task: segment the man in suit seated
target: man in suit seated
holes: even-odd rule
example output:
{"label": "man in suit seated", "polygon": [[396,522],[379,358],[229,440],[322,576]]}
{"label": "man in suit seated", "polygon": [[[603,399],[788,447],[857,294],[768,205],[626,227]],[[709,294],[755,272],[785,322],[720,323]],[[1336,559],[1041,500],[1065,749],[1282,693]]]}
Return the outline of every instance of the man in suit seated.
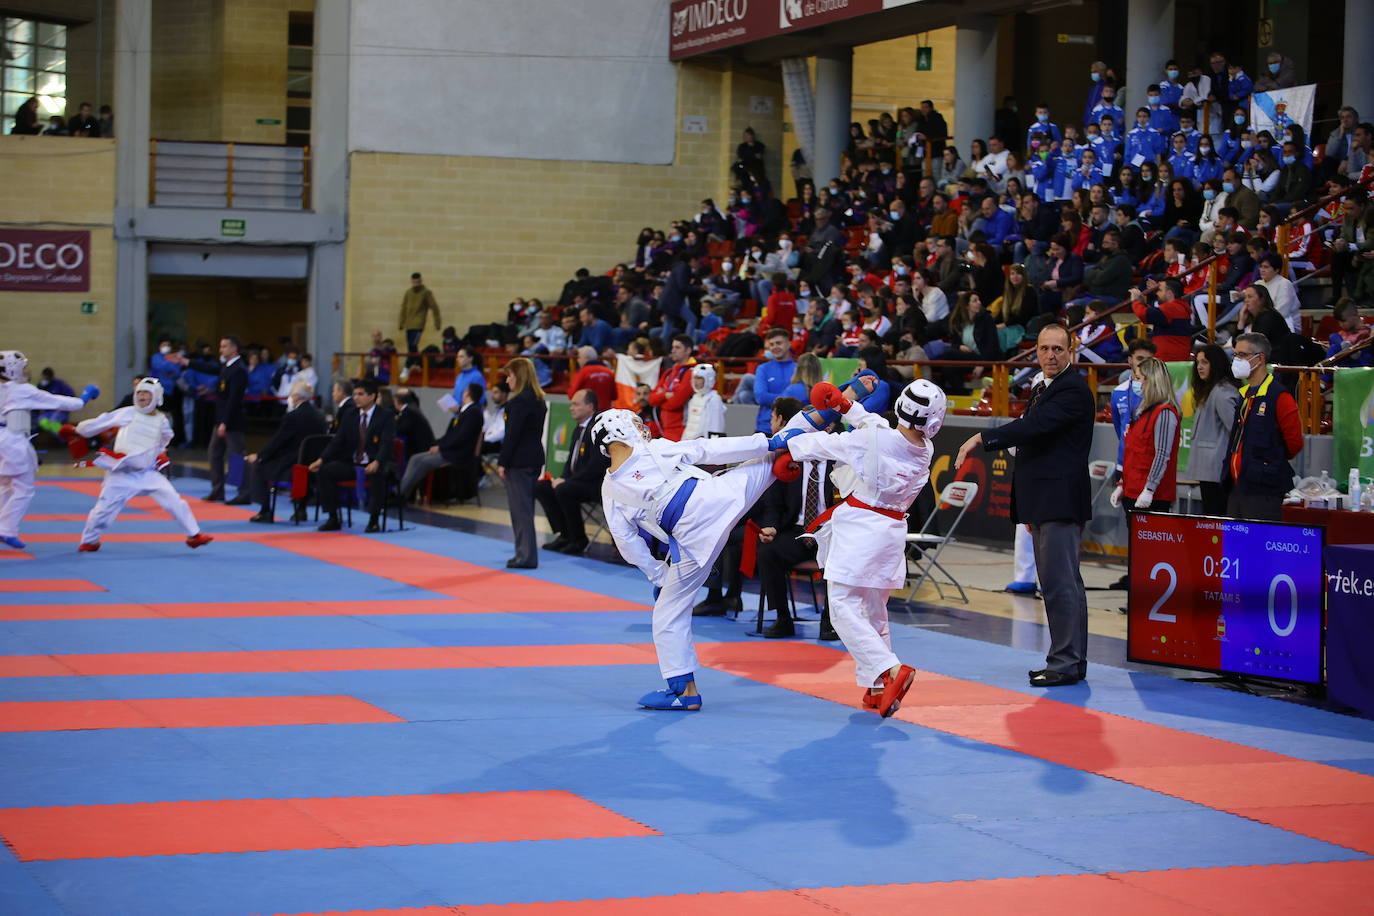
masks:
{"label": "man in suit seated", "polygon": [[407,459],[428,451],[435,443],[435,438],[429,422],[422,412],[418,396],[409,387],[398,387],[393,392],[392,401],[396,416],[396,436],[404,440],[405,454]]}
{"label": "man in suit seated", "polygon": [[[415,454],[408,463],[400,486],[402,498],[408,500],[416,489],[431,473],[439,468],[453,466],[463,481],[472,481],[477,470],[478,452],[483,426],[483,412],[481,406],[483,387],[473,381],[463,391],[459,410],[453,415],[443,436],[426,450]],[[460,497],[469,495],[470,486],[459,488]]]}
{"label": "man in suit seated", "polygon": [[562,478],[537,481],[534,495],[542,507],[556,538],[544,545],[545,549],[572,555],[582,554],[589,544],[581,511],[582,503],[600,501],[602,484],[610,462],[591,441],[591,426],[601,408],[597,394],[588,388],[575,391],[570,400],[570,411],[577,425],[570,440],[569,456]]}
{"label": "man in suit seated", "polygon": [[329,516],[319,527],[319,531],[336,531],[342,528],[338,512],[340,482],[357,480],[357,470],[362,469],[366,485],[369,520],[365,532],[380,532],[379,517],[386,493],[386,483],[392,460],[395,431],[395,415],[390,409],[378,403],[380,387],[376,379],[366,378],[355,382],[352,399],[357,412],[339,411],[339,428],[320,457],[309,466],[311,471],[318,473],[320,503]]}
{"label": "man in suit seated", "polygon": [[353,415],[356,424],[356,408],[352,395],[355,383],[352,379],[336,379],[333,383],[331,389],[331,403],[333,407],[328,428],[328,434],[333,435],[337,433],[345,418]]}
{"label": "man in suit seated", "polygon": [[[297,458],[302,441],[311,436],[324,434],[328,425],[321,411],[312,404],[313,389],[308,382],[295,382],[288,395],[287,408],[273,437],[260,451],[245,457],[246,488],[262,509],[248,520],[256,523],[271,524],[274,520],[269,493],[273,482],[288,476]],[[305,520],[305,511],[303,501],[294,505],[293,521]]]}

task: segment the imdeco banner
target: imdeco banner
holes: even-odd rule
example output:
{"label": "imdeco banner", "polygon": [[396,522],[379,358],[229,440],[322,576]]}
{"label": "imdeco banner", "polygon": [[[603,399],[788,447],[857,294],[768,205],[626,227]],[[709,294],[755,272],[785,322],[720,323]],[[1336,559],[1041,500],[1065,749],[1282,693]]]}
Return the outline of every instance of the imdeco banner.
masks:
{"label": "imdeco banner", "polygon": [[0,291],[85,292],[90,289],[90,232],[17,229],[0,229]]}

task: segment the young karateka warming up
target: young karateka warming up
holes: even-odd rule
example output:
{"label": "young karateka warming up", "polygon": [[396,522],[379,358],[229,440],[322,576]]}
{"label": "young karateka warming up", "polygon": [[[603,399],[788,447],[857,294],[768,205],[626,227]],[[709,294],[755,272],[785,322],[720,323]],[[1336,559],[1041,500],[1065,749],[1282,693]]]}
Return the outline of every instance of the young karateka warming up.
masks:
{"label": "young karateka warming up", "polygon": [[100,549],[100,536],[131,498],[145,494],[150,496],[177,521],[186,533],[186,545],[194,549],[214,539],[202,533],[187,504],[160,471],[168,463],[164,451],[173,436],[170,421],[157,409],[163,402],[163,389],[157,378],[147,377],[138,380],[134,388],[134,405],[117,409],[83,421],[75,426],[75,433],[84,439],[118,427],[112,449],[95,453],[89,463],[107,470],[99,497],[89,514],[78,547],[80,552],[94,552]]}
{"label": "young karateka warming up", "polygon": [[715,389],[717,373],[714,366],[708,363],[700,363],[693,367],[691,374],[691,382],[694,392],[687,405],[684,430],[682,440],[725,436],[725,404]]}
{"label": "young karateka warming up", "polygon": [[18,536],[19,525],[34,495],[34,479],[38,463],[36,452],[30,442],[31,411],[39,410],[77,411],[100,394],[95,385],[87,385],[80,398],[52,394],[35,387],[26,380],[28,360],[20,351],[0,351],[0,541],[17,550],[26,546]]}
{"label": "young karateka warming up", "polygon": [[933,449],[929,439],[939,431],[945,415],[946,399],[939,386],[920,378],[906,386],[895,400],[896,429],[828,383],[818,384],[812,391],[812,405],[823,410],[837,410],[854,429],[840,434],[797,434],[785,443],[796,460],[832,460],[841,466],[832,476],[846,498],[818,517],[810,530],[818,545],[817,559],[828,585],[831,622],[855,661],[857,683],[864,688],[863,705],[887,717],[896,712],[915,679],[914,669],[901,663],[891,647],[887,609],[888,595],[906,581],[906,512],[927,482]]}

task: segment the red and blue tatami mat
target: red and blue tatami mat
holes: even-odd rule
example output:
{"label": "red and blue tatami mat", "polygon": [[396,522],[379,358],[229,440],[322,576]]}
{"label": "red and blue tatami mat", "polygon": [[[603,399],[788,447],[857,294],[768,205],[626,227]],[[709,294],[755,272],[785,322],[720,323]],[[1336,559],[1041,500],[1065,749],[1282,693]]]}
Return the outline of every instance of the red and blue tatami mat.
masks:
{"label": "red and blue tatami mat", "polygon": [[[849,657],[828,643],[746,640],[741,623],[699,618],[701,713],[644,712],[634,700],[661,685],[650,641],[648,587],[634,569],[550,554],[528,575],[506,571],[509,542],[425,526],[378,536],[247,525],[248,511],[191,500],[214,544],[190,552],[172,522],[151,504],[135,501],[94,554],[76,554],[77,533],[95,492],[89,481],[44,480],[23,531],[30,546],[0,566],[0,914],[506,914],[524,916],[656,914],[1064,913],[1348,913],[1367,909],[1374,889],[1374,722],[1097,664],[1086,683],[1045,694],[1025,686],[1042,648],[1001,646],[931,629],[895,626],[899,655],[922,671],[902,710],[888,722],[858,708]],[[206,492],[204,481],[179,480],[188,496]]]}

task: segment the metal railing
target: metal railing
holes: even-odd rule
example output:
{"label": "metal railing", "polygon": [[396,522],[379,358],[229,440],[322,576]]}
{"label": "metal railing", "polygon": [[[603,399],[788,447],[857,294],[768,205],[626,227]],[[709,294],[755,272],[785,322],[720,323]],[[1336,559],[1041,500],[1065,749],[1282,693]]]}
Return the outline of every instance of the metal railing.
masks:
{"label": "metal railing", "polygon": [[310,210],[310,147],[226,142],[151,140],[149,205],[173,207],[203,207],[269,210]]}

